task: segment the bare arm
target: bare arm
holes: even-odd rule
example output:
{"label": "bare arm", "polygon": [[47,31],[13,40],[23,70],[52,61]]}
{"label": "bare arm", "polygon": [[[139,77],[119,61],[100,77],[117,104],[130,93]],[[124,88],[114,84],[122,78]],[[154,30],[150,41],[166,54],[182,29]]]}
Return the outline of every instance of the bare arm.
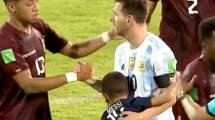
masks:
{"label": "bare arm", "polygon": [[157,5],[157,2],[153,2],[149,0],[147,1],[148,3],[148,16],[146,22],[149,26],[151,19],[151,17]]}
{"label": "bare arm", "polygon": [[160,106],[149,108],[144,111],[140,113],[130,112],[124,112],[123,114],[128,116],[122,119],[124,120],[147,120],[151,119],[151,118],[156,116],[160,114],[170,107],[174,104],[175,104],[176,100],[177,99],[172,99],[171,101]]}
{"label": "bare arm", "polygon": [[170,101],[160,106],[154,107],[147,109],[141,113],[142,115],[140,116],[144,116],[144,120],[148,120],[151,119],[151,118],[156,116],[160,114],[169,108],[173,105],[174,105],[176,101],[176,97],[175,99],[173,99]]}
{"label": "bare arm", "polygon": [[84,82],[93,88],[97,91],[101,93],[102,91],[102,81],[98,79],[91,79],[87,80]]}
{"label": "bare arm", "polygon": [[[61,86],[67,83],[67,80],[66,75],[62,75],[53,77],[49,77],[33,78],[29,69],[26,70],[17,74],[13,76],[13,78],[22,89],[28,94],[35,93],[39,93],[48,91]],[[77,79],[81,80],[85,80],[91,78],[92,72],[91,66],[89,64],[85,63],[80,63],[80,68],[82,71],[77,74]]]}
{"label": "bare arm", "polygon": [[27,94],[34,93],[47,92],[45,91],[51,90],[55,88],[59,87],[67,83],[66,78],[66,76],[64,75],[57,76],[53,77],[45,78],[32,78],[30,71],[31,70],[27,70],[25,71],[24,71],[12,77],[14,78],[14,79],[18,84]]}
{"label": "bare arm", "polygon": [[201,106],[194,102],[190,96],[186,95],[181,101],[183,107],[190,120],[207,120],[205,119],[210,120],[214,120],[215,118],[214,118],[208,114],[207,113],[205,107],[201,107]]}
{"label": "bare arm", "polygon": [[105,42],[103,42],[101,37],[97,37],[99,38],[92,39],[92,40],[79,43],[75,43],[75,44],[68,42],[68,44],[59,52],[62,53],[64,55],[68,56],[72,58],[80,58],[88,55],[103,47],[105,44]]}
{"label": "bare arm", "polygon": [[106,32],[105,32],[101,35],[97,37],[87,41],[79,43],[72,43],[68,42],[68,44],[61,50],[60,51],[61,54],[68,56],[72,58],[80,58],[88,55],[93,53],[104,46],[109,40],[112,40],[117,38],[117,33],[116,35],[114,28],[112,31]]}

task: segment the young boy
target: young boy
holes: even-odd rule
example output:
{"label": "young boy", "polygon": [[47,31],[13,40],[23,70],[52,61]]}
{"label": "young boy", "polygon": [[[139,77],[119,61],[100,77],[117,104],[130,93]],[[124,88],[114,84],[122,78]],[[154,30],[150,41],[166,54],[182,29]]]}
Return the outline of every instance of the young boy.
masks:
{"label": "young boy", "polygon": [[103,79],[102,84],[102,92],[107,104],[108,104],[108,108],[106,110],[103,114],[101,120],[117,120],[123,117],[123,112],[125,111],[140,112],[146,110],[146,111],[142,113],[146,115],[141,115],[141,119],[144,120],[148,119],[154,116],[158,115],[167,109],[171,106],[176,102],[176,97],[177,83],[173,82],[167,89],[163,94],[157,96],[151,97],[143,97],[129,98],[129,90],[127,81],[123,74],[119,72],[111,72],[106,75]]}

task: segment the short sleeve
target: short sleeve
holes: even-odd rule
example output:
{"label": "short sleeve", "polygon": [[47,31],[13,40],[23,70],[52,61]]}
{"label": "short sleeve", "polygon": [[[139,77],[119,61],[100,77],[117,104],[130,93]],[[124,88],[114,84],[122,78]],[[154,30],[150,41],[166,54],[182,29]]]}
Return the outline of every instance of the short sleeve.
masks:
{"label": "short sleeve", "polygon": [[155,75],[154,77],[163,75],[173,73],[176,71],[176,66],[177,60],[175,58],[173,53],[169,51],[170,52],[166,51],[161,51],[157,53],[152,59],[154,59],[152,65],[153,63],[152,67],[153,65]]}
{"label": "short sleeve", "polygon": [[0,48],[0,66],[2,71],[3,69],[3,72],[11,76],[12,76],[16,74],[25,70],[29,69],[28,64],[23,57],[15,43],[15,41],[9,40],[7,40],[7,44],[4,40],[4,45],[1,45]]}
{"label": "short sleeve", "polygon": [[215,99],[214,99],[208,103],[206,107],[207,111],[207,113],[214,117],[215,117]]}
{"label": "short sleeve", "polygon": [[132,102],[133,106],[136,107],[141,107],[141,111],[142,111],[150,107],[151,107],[151,97],[137,97],[133,99]]}
{"label": "short sleeve", "polygon": [[40,20],[34,24],[33,27],[39,31],[44,37],[45,47],[50,51],[53,53],[57,53],[58,52],[66,46],[67,42],[64,38],[58,35],[48,24],[41,20]]}

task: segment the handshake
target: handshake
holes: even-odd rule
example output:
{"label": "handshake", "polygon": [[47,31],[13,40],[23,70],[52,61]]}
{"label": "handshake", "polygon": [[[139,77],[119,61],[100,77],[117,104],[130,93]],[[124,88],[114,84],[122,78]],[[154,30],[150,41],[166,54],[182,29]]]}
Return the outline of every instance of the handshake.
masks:
{"label": "handshake", "polygon": [[74,72],[77,74],[77,79],[81,81],[83,81],[84,79],[84,81],[92,78],[92,68],[90,64],[86,62],[80,62],[74,66],[73,71]]}

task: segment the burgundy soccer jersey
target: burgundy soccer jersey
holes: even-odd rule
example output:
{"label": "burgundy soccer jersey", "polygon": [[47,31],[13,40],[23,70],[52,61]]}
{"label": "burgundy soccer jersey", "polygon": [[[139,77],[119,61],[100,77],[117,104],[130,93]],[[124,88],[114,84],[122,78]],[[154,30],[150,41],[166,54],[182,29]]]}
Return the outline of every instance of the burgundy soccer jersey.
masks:
{"label": "burgundy soccer jersey", "polygon": [[[195,58],[200,55],[201,48],[200,46],[200,42],[198,38],[198,26],[201,21],[206,18],[213,16],[215,16],[215,0],[161,0],[162,4],[162,19],[160,25],[160,36],[167,44],[173,51],[175,55],[178,62],[177,69],[179,70],[183,70],[189,62]],[[159,0],[152,0],[150,1],[156,2]]]}
{"label": "burgundy soccer jersey", "polygon": [[204,63],[202,57],[196,59],[189,64],[188,65],[185,70],[183,74],[184,81],[185,80],[191,80],[191,79],[193,75],[197,75],[197,79],[195,80],[194,87],[199,89],[197,91],[198,99],[197,101],[199,105],[204,106],[212,99],[215,98],[215,73],[210,72],[209,70]]}
{"label": "burgundy soccer jersey", "polygon": [[12,77],[14,75],[25,70],[29,69],[31,73],[33,78],[40,77],[45,77],[45,47],[52,52],[57,52],[64,47],[66,43],[63,38],[61,38],[46,24],[41,20],[34,24],[31,30],[31,34],[25,33],[15,28],[6,22],[0,30],[0,120],[50,120],[51,118],[50,112],[47,92],[36,94],[26,94],[18,85]]}

